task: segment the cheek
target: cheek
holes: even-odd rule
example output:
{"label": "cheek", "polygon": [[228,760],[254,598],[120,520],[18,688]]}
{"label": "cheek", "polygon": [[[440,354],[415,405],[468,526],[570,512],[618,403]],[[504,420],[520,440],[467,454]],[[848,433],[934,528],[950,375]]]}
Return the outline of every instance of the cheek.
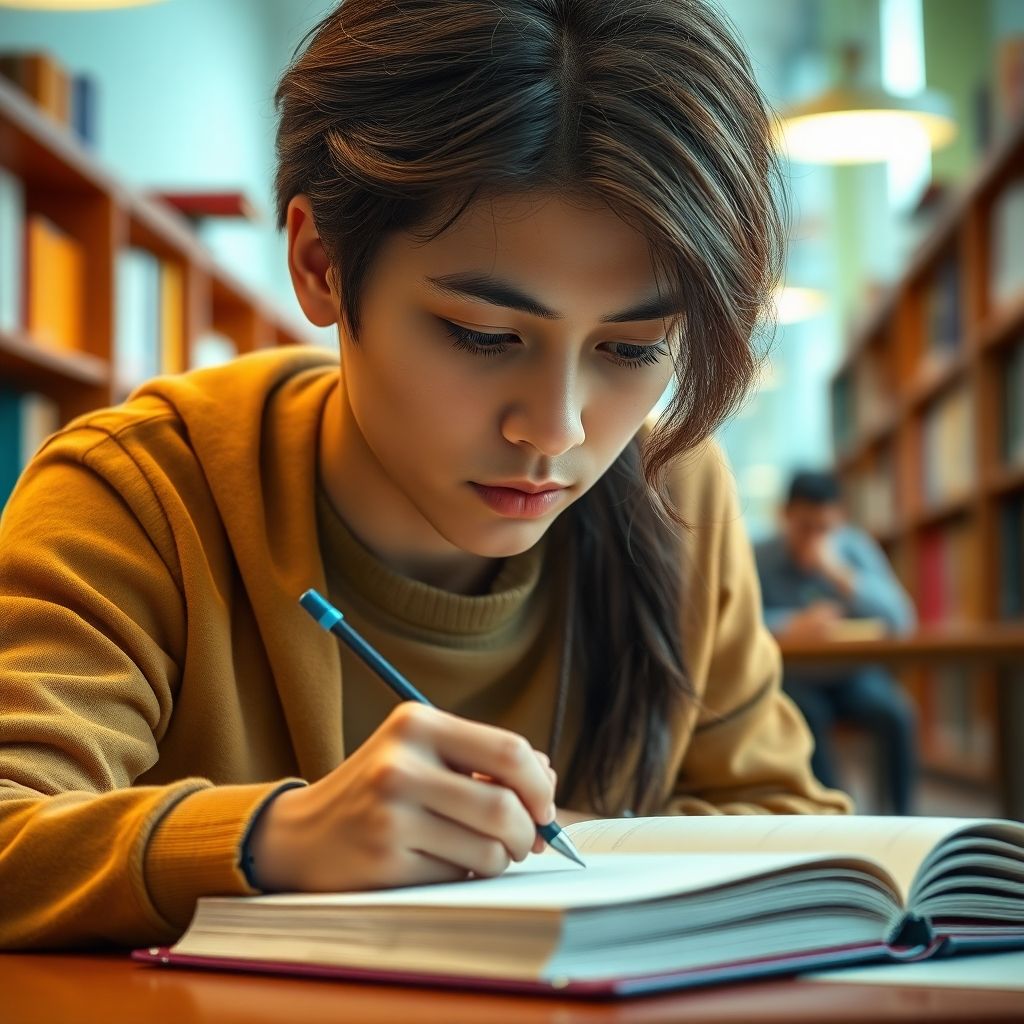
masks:
{"label": "cheek", "polygon": [[381,346],[374,350],[374,359],[368,356],[372,342],[367,342],[357,360],[353,360],[354,394],[352,399],[359,420],[382,455],[386,449],[390,456],[429,472],[434,464],[447,453],[461,452],[479,444],[493,418],[493,411],[488,404],[486,389],[466,370],[444,352],[438,355],[429,341],[417,347]]}
{"label": "cheek", "polygon": [[[660,374],[618,369],[613,373],[604,373],[600,387],[592,393],[591,410],[584,420],[588,437],[612,443],[619,438],[623,444],[636,433],[664,391],[671,376],[670,370]],[[630,377],[631,373],[635,374],[635,379]]]}

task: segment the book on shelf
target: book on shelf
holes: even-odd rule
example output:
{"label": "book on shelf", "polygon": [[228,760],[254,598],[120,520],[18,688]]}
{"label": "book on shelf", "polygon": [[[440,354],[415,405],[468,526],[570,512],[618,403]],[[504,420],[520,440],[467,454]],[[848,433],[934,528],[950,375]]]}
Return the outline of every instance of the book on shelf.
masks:
{"label": "book on shelf", "polygon": [[202,898],[187,931],[171,949],[136,950],[135,959],[159,964],[331,975],[344,978],[579,995],[624,995],[867,962],[904,961],[989,949],[1024,947],[1024,824],[986,819],[772,815],[605,819],[567,826],[566,830],[588,864],[582,869],[551,852],[535,855],[495,878],[367,892]]}
{"label": "book on shelf", "polygon": [[991,215],[991,254],[990,287],[993,306],[997,308],[1024,294],[1024,176],[1010,183],[994,200]]}
{"label": "book on shelf", "polygon": [[1015,344],[1008,358],[1004,380],[1005,384],[1003,397],[1004,405],[1003,422],[1004,426],[1003,453],[1008,465],[1024,465],[1024,337]]}
{"label": "book on shelf", "polygon": [[946,365],[959,352],[962,331],[960,293],[960,273],[959,262],[954,254],[947,254],[938,264],[927,286],[925,296],[925,332],[926,344],[922,368],[926,374]]}
{"label": "book on shelf", "polygon": [[85,258],[82,244],[48,218],[36,212],[30,212],[26,217],[25,238],[25,291],[26,327],[33,340],[39,344],[65,350],[80,350],[84,348]]}
{"label": "book on shelf", "polygon": [[136,387],[158,374],[180,372],[188,366],[184,267],[176,262],[162,259],[144,248],[130,247],[119,251],[117,258],[117,296],[114,366],[116,400],[122,400]]}
{"label": "book on shelf", "polygon": [[856,428],[854,413],[853,390],[853,374],[847,370],[835,379],[832,386],[832,422],[834,450],[838,454],[845,452],[855,440]]}
{"label": "book on shelf", "polygon": [[16,51],[6,51],[0,54],[0,74],[14,84],[34,102],[37,107],[62,125],[68,125],[71,105],[71,77],[60,61],[48,52]]}
{"label": "book on shelf", "polygon": [[115,402],[122,400],[136,387],[161,372],[160,339],[161,309],[161,261],[156,255],[138,246],[119,249],[116,259],[116,303],[113,369]]}
{"label": "book on shelf", "polygon": [[60,414],[58,405],[46,396],[33,392],[20,392],[3,386],[0,390],[0,511],[6,502],[23,470],[45,440],[60,428]]}
{"label": "book on shelf", "polygon": [[75,135],[84,147],[93,150],[97,149],[98,99],[98,79],[94,75],[87,73],[77,73],[72,76],[71,85],[71,102],[70,125]]}
{"label": "book on shelf", "polygon": [[1024,619],[1024,494],[1018,493],[1004,500],[1000,512],[1000,611],[1004,619]]}
{"label": "book on shelf", "polygon": [[167,374],[180,372],[188,368],[187,335],[185,313],[184,269],[180,264],[165,260],[161,265],[160,278],[160,328],[159,332],[160,372]]}
{"label": "book on shelf", "polygon": [[887,449],[870,468],[851,474],[846,485],[850,513],[853,520],[867,530],[877,535],[887,534],[896,524],[895,477],[891,452]]}
{"label": "book on shelf", "polygon": [[873,351],[856,366],[853,394],[855,427],[858,434],[862,435],[874,429],[884,422],[892,408],[892,398],[885,366],[879,353]]}
{"label": "book on shelf", "polygon": [[0,75],[16,86],[42,111],[59,124],[71,130],[81,143],[89,148],[95,148],[97,113],[96,109],[98,84],[95,75],[86,72],[74,73],[53,55],[44,51],[6,51],[0,54]]}
{"label": "book on shelf", "polygon": [[917,606],[920,620],[923,625],[943,625],[978,621],[978,598],[975,581],[969,567],[978,563],[974,549],[974,537],[969,522],[961,520],[948,525],[929,528],[921,535],[918,552]]}
{"label": "book on shelf", "polygon": [[23,326],[25,218],[25,192],[24,185],[20,178],[0,166],[0,331],[17,331]]}
{"label": "book on shelf", "polygon": [[1024,120],[1024,33],[1018,33],[997,41],[996,50],[994,88],[992,99],[994,119],[998,133],[1002,134]]}
{"label": "book on shelf", "polygon": [[926,509],[950,500],[960,498],[975,485],[975,421],[973,392],[964,387],[959,388],[931,404],[924,414],[922,424],[922,495]]}

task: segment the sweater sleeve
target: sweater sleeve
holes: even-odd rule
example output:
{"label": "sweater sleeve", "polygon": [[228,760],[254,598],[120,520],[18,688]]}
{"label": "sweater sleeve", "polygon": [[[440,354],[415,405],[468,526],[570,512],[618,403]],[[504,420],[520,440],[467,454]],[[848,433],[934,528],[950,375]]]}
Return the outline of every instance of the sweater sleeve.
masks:
{"label": "sweater sleeve", "polygon": [[[274,783],[215,787],[206,779],[187,778],[169,785],[132,787],[135,780],[158,761],[158,741],[169,725],[183,641],[185,611],[170,532],[160,533],[158,501],[127,454],[117,452],[117,439],[83,428],[47,445],[25,471],[0,520],[0,907],[0,949],[146,944],[170,939],[180,932],[182,909],[201,892],[251,893],[238,866],[238,848],[248,820],[277,787]],[[124,476],[115,487],[108,472],[95,472],[101,449]],[[147,849],[159,823],[160,842],[154,857]]]}
{"label": "sweater sleeve", "polygon": [[697,488],[712,496],[700,516],[707,528],[695,531],[698,552],[692,564],[686,650],[695,652],[703,685],[698,695],[698,717],[665,813],[685,814],[848,813],[852,806],[846,794],[820,786],[810,770],[811,734],[799,711],[782,691],[780,649],[763,622],[760,588],[752,548],[741,518],[731,475],[720,453]]}

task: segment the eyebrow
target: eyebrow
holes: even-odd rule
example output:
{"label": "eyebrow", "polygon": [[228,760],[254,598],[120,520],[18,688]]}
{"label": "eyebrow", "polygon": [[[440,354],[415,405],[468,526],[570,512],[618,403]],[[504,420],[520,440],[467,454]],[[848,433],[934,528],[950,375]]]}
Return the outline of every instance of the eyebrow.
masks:
{"label": "eyebrow", "polygon": [[[554,320],[564,319],[563,315],[551,309],[507,282],[489,275],[472,272],[460,272],[436,277],[428,275],[424,280],[435,289],[443,293],[482,300],[490,304],[516,310],[545,319]],[[681,314],[683,310],[683,304],[679,299],[668,296],[656,296],[644,300],[633,306],[601,318],[601,323],[620,323],[663,319]]]}

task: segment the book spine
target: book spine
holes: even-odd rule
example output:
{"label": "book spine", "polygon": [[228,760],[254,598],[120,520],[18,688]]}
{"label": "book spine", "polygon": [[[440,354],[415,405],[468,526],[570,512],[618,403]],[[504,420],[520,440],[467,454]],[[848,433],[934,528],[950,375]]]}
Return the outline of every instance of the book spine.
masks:
{"label": "book spine", "polygon": [[0,166],[0,331],[16,331],[22,327],[24,320],[22,307],[24,267],[25,203],[24,185],[17,177]]}
{"label": "book spine", "polygon": [[1024,179],[1020,179],[1005,189],[994,205],[992,214],[991,281],[990,285],[993,303],[996,307],[1008,303],[1024,290]]}
{"label": "book spine", "polygon": [[4,387],[0,392],[0,509],[6,503],[23,471],[42,445],[60,426],[59,408],[55,402],[44,395],[32,392],[20,392]]}
{"label": "book spine", "polygon": [[162,265],[160,305],[161,323],[160,356],[162,373],[177,373],[184,369],[186,360],[185,341],[184,274],[181,266],[168,261]]}
{"label": "book spine", "polygon": [[76,350],[81,348],[84,305],[84,259],[82,246],[48,219],[33,212],[27,220],[27,328],[37,342],[59,348]]}
{"label": "book spine", "polygon": [[1003,440],[1004,456],[1008,465],[1017,465],[1024,464],[1024,339],[1015,346],[1008,360],[1005,377],[1004,406],[1004,435]]}
{"label": "book spine", "polygon": [[84,73],[73,76],[71,84],[71,123],[75,135],[86,148],[95,151],[97,142],[96,128],[97,120],[97,82],[94,76]]}
{"label": "book spine", "polygon": [[139,248],[125,248],[118,253],[116,272],[116,296],[117,300],[114,357],[115,400],[120,401],[147,378],[150,358],[148,351],[154,332],[152,324],[153,302],[150,295],[152,275],[152,266],[156,259],[150,252]]}

